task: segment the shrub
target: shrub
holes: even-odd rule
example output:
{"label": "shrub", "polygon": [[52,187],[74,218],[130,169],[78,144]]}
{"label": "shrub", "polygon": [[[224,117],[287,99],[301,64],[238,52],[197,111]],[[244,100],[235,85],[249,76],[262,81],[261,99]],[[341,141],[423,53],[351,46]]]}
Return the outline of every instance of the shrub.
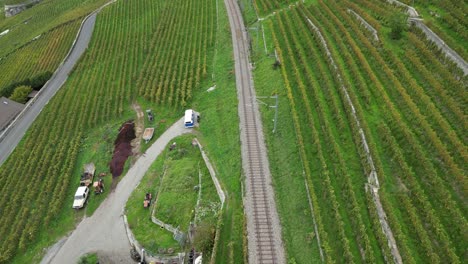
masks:
{"label": "shrub", "polygon": [[19,103],[21,103],[23,104],[27,102],[29,93],[33,90],[30,86],[23,85],[15,88],[12,95],[8,98]]}
{"label": "shrub", "polygon": [[407,15],[400,13],[395,13],[395,14],[391,16],[389,21],[389,25],[391,29],[390,36],[392,39],[397,40],[401,38],[404,31],[407,30]]}

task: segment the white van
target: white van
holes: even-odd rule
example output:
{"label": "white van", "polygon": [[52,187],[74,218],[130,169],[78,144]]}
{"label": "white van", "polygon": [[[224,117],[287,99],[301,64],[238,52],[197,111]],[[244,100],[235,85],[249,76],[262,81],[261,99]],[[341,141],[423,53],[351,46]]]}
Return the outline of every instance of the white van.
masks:
{"label": "white van", "polygon": [[186,128],[190,128],[194,127],[195,117],[195,112],[191,109],[189,109],[185,111],[184,125]]}
{"label": "white van", "polygon": [[85,186],[79,186],[75,194],[75,198],[73,203],[73,207],[74,209],[78,209],[82,208],[85,204],[86,200],[88,199],[89,193],[89,188]]}

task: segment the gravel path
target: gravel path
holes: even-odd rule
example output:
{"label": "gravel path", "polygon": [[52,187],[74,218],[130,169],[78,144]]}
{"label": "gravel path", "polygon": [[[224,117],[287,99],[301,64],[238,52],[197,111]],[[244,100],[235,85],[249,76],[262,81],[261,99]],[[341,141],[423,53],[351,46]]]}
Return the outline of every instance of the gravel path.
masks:
{"label": "gravel path", "polygon": [[131,193],[138,184],[146,172],[157,157],[164,149],[171,139],[185,133],[190,133],[192,130],[183,127],[183,117],[173,125],[157,139],[147,151],[136,162],[129,170],[123,179],[121,180],[116,188],[99,207],[92,216],[83,220],[65,241],[61,240],[57,243],[62,246],[52,246],[48,253],[44,258],[41,263],[76,263],[79,257],[89,252],[94,252],[98,251],[106,253],[112,263],[133,263],[129,255],[130,246],[124,226],[122,216],[125,205]]}
{"label": "gravel path", "polygon": [[246,195],[244,202],[245,213],[247,219],[249,264],[264,263],[285,263],[285,256],[281,234],[281,227],[276,208],[267,153],[258,106],[256,102],[249,59],[248,40],[241,13],[235,0],[224,0],[227,9],[230,22],[234,52],[236,80],[239,101],[238,112],[240,119],[242,165],[245,177]]}

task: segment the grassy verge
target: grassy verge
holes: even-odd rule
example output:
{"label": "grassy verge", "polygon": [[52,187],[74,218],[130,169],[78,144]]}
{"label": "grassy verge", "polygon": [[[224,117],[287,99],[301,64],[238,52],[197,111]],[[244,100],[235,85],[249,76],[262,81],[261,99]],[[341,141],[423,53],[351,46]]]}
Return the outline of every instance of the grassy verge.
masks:
{"label": "grassy verge", "polygon": [[[153,208],[149,209],[143,208],[142,203],[146,193],[151,193],[153,198],[155,217],[166,223],[179,228],[182,232],[187,233],[189,224],[194,218],[196,211],[198,222],[214,221],[219,208],[219,201],[213,184],[198,148],[191,146],[192,134],[174,139],[177,144],[176,149],[171,151],[167,149],[158,157],[131,196],[127,204],[127,212],[129,224],[137,239],[149,252],[157,253],[162,249],[172,248],[176,250],[181,249],[177,242],[173,239],[172,234],[151,222],[151,212]],[[199,172],[201,179],[201,200],[198,208],[196,208],[198,193],[198,188],[193,188],[199,184]]]}
{"label": "grassy verge", "polygon": [[[269,28],[265,23],[265,40],[261,34],[258,38],[254,31],[250,33],[253,40],[255,69],[253,73],[256,92],[257,96],[271,96],[275,94],[279,95],[277,129],[273,134],[275,110],[259,103],[263,122],[265,138],[267,143],[269,158],[277,205],[282,227],[282,233],[288,260],[292,263],[319,263],[320,259],[317,241],[315,237],[311,212],[308,202],[307,193],[304,180],[302,163],[296,143],[297,140],[291,114],[291,108],[288,101],[280,69],[275,70],[273,66],[275,61],[274,54],[274,47]],[[275,105],[275,99],[260,99],[269,105]],[[264,41],[266,45],[268,54],[264,53]]]}
{"label": "grassy verge", "polygon": [[221,218],[220,235],[215,257],[215,263],[246,263],[246,244],[244,240],[244,221],[241,186],[241,168],[238,109],[237,91],[235,84],[234,63],[232,55],[232,42],[227,14],[223,1],[218,0],[218,21],[216,50],[212,67],[208,67],[208,73],[212,73],[212,81],[206,81],[202,86],[208,88],[216,83],[216,89],[211,92],[201,92],[195,95],[192,107],[201,113],[202,117],[200,128],[201,134],[198,138],[210,158],[217,173],[222,187],[226,194],[225,206]]}
{"label": "grassy verge", "polygon": [[173,248],[179,251],[180,247],[177,242],[172,237],[172,233],[160,228],[151,222],[151,210],[143,207],[143,200],[147,192],[153,193],[153,202],[160,184],[161,176],[163,175],[163,171],[165,156],[165,152],[156,159],[138,186],[131,195],[127,203],[126,209],[128,222],[131,229],[139,243],[145,247],[150,253],[157,253],[159,248]]}
{"label": "grassy verge", "polygon": [[188,231],[189,224],[192,220],[194,216],[194,210],[197,198],[197,188],[194,187],[198,185],[198,167],[201,160],[201,155],[197,154],[197,150],[190,146],[190,138],[188,136],[182,140],[173,140],[178,143],[176,149],[166,152],[165,163],[163,169],[163,175],[156,195],[155,208],[155,217],[175,227],[177,227],[184,232]]}

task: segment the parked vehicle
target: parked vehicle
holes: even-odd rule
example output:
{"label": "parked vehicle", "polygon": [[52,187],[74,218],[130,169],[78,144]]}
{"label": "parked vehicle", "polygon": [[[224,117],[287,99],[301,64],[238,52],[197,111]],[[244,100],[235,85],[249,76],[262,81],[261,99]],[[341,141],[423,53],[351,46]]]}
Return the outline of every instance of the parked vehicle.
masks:
{"label": "parked vehicle", "polygon": [[81,176],[80,182],[80,186],[85,186],[87,187],[93,183],[93,180],[95,172],[95,166],[93,163],[89,163],[84,165],[84,172]]}
{"label": "parked vehicle", "polygon": [[78,209],[83,208],[89,196],[89,188],[85,186],[79,186],[75,194],[73,205],[74,210],[75,209]]}
{"label": "parked vehicle", "polygon": [[99,179],[99,180],[93,183],[94,191],[95,194],[100,194],[104,192],[104,181],[103,179]]}
{"label": "parked vehicle", "polygon": [[146,111],[149,123],[150,121],[151,123],[154,119],[154,114],[153,114],[151,109],[150,109],[146,110]]}
{"label": "parked vehicle", "polygon": [[147,144],[152,138],[154,133],[154,131],[156,129],[153,128],[145,128],[142,139],[146,141]]}
{"label": "parked vehicle", "polygon": [[144,208],[149,208],[151,204],[152,198],[152,194],[150,193],[146,193],[143,205],[144,205]]}
{"label": "parked vehicle", "polygon": [[189,109],[185,111],[184,125],[186,128],[190,128],[194,127],[195,119],[195,112],[191,109]]}

